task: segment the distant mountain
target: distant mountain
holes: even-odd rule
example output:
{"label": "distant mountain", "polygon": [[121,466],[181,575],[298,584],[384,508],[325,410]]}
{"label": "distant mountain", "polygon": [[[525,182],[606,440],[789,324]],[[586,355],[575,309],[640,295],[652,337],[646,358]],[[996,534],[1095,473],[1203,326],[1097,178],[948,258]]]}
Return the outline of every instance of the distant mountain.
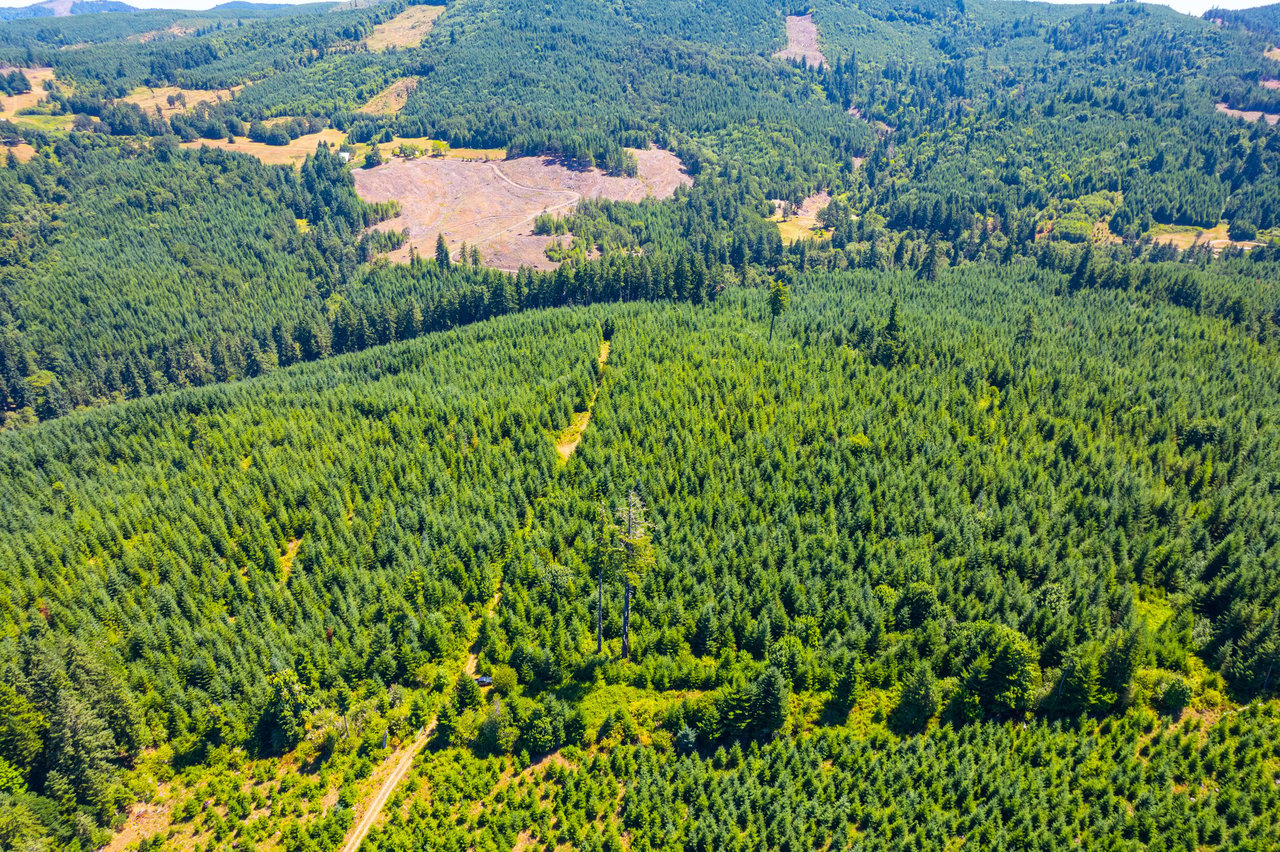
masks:
{"label": "distant mountain", "polygon": [[117,0],[49,0],[24,7],[12,8],[0,8],[0,21],[42,17],[64,17],[74,15],[114,12],[126,12],[137,11],[136,8]]}
{"label": "distant mountain", "polygon": [[290,4],[257,3],[246,0],[230,0],[230,2],[221,3],[212,8],[216,10],[259,9],[264,9],[283,8]]}

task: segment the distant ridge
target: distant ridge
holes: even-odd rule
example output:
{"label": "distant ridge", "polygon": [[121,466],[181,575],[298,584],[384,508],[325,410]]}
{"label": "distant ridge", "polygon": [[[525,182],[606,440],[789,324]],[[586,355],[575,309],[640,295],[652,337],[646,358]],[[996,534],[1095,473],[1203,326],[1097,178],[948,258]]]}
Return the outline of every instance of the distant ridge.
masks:
{"label": "distant ridge", "polygon": [[115,12],[128,12],[137,11],[136,7],[114,0],[80,0],[76,2],[69,0],[49,0],[24,7],[12,8],[0,8],[0,21],[42,17],[64,17],[75,15]]}
{"label": "distant ridge", "polygon": [[250,0],[229,0],[229,2],[221,3],[212,8],[218,10],[253,9],[265,9],[284,8],[291,4],[273,3],[262,3],[250,2]]}

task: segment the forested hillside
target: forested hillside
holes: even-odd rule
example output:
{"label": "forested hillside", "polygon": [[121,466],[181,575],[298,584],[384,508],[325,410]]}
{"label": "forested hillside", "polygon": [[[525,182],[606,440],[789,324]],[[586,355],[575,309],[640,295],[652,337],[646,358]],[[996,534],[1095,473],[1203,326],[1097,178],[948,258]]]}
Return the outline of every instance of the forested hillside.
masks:
{"label": "forested hillside", "polygon": [[[0,24],[0,850],[241,851],[468,849],[1272,849],[1280,840],[1280,628],[1280,130],[1273,8],[1192,18],[1140,3],[1092,7],[973,2],[851,3],[463,0],[427,10],[396,2],[127,12]],[[523,229],[547,241],[545,271],[500,272],[437,226],[432,257],[395,201],[362,201],[353,173],[389,159],[502,182],[536,200]],[[557,190],[522,185],[498,167],[546,156],[565,177]],[[649,156],[673,162],[661,201],[636,177]],[[625,176],[634,190],[599,198],[586,187]]]}
{"label": "forested hillside", "polygon": [[[496,619],[480,625],[481,670],[511,671],[510,738],[487,739],[484,711],[460,705],[449,736],[482,752],[541,754],[595,735],[580,722],[537,727],[560,699],[603,682],[691,696],[654,723],[704,752],[837,722],[867,695],[891,695],[886,736],[908,735],[938,720],[965,732],[966,749],[995,748],[1007,719],[1072,720],[1149,705],[1161,711],[1274,691],[1278,364],[1273,341],[1261,345],[1227,324],[1151,298],[1088,288],[1063,296],[1067,275],[1026,266],[1005,272],[979,266],[928,281],[914,275],[813,273],[799,278],[771,345],[765,298],[736,288],[699,307],[609,307],[513,317],[221,389],[195,390],[58,421],[7,437],[4,551],[12,744],[5,758],[27,782],[11,806],[48,814],[39,792],[105,822],[126,797],[115,772],[146,744],[168,741],[189,756],[227,742],[270,752],[295,744],[306,723],[281,719],[269,672],[289,672],[304,708],[336,707],[347,690],[370,696],[391,683],[438,689],[429,673],[468,639],[473,609],[504,588]],[[567,466],[557,465],[552,438],[594,397],[591,427]],[[1008,820],[991,815],[966,830],[998,831]],[[597,595],[602,597],[603,654],[596,654]],[[608,367],[595,367],[602,338],[611,343]],[[844,831],[874,832],[880,823],[852,821]],[[619,656],[627,616],[630,659]]]}
{"label": "forested hillside", "polygon": [[[795,204],[821,190],[835,197],[822,233],[856,265],[939,265],[1040,256],[1045,243],[1125,245],[1124,252],[1146,257],[1145,241],[1183,246],[1214,234],[1238,247],[1267,242],[1279,211],[1280,135],[1262,120],[1250,125],[1215,111],[1215,101],[1241,109],[1277,110],[1276,91],[1263,84],[1280,66],[1262,55],[1269,36],[1248,17],[1217,24],[1134,3],[1091,9],[991,4],[893,6],[822,4],[814,12],[830,67],[806,70],[769,57],[781,42],[784,10],[769,4],[634,4],[622,12],[588,3],[569,9],[504,0],[461,0],[445,9],[419,47],[370,52],[363,39],[406,8],[397,2],[363,9],[222,9],[196,17],[164,12],[78,17],[0,27],[0,62],[53,65],[57,80],[40,112],[0,130],[47,153],[23,165],[8,157],[2,306],[6,331],[3,377],[7,422],[20,424],[107,400],[236,377],[471,319],[476,311],[438,308],[438,293],[508,287],[469,270],[385,292],[372,262],[396,237],[362,238],[362,229],[387,211],[361,211],[340,168],[318,159],[320,179],[343,199],[335,207],[306,198],[315,186],[231,156],[179,154],[171,142],[242,136],[278,144],[327,124],[348,132],[350,143],[429,136],[456,146],[504,147],[509,156],[548,153],[615,171],[633,169],[622,146],[656,143],[677,151],[697,186],[669,205],[584,205],[566,224],[578,257],[638,249],[672,269],[681,256],[699,256],[706,270],[780,254],[771,198]],[[172,87],[193,105],[204,90],[243,86],[191,109],[145,110],[123,98],[139,86]],[[414,82],[397,114],[364,115],[360,105],[406,74]],[[1277,301],[1238,281],[1249,322],[1269,327]],[[73,127],[96,132],[49,136],[47,122],[75,117]],[[169,294],[177,280],[193,280],[199,294],[175,302]],[[200,212],[229,201],[236,212],[216,218]],[[229,196],[209,170],[235,174]],[[128,259],[104,276],[103,258]],[[449,320],[423,320],[441,309]]]}

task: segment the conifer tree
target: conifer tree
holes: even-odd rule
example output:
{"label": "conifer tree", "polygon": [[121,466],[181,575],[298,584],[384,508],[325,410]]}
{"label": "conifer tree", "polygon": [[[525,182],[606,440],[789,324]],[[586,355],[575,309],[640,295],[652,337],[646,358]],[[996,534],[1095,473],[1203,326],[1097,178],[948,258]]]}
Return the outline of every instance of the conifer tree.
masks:
{"label": "conifer tree", "polygon": [[789,287],[784,283],[775,279],[770,281],[769,288],[769,297],[768,301],[771,321],[770,320],[769,343],[771,343],[776,319],[787,309],[790,298]]}
{"label": "conifer tree", "polygon": [[449,250],[442,232],[437,237],[435,252],[435,258],[438,266],[442,269],[449,269],[452,264]]}

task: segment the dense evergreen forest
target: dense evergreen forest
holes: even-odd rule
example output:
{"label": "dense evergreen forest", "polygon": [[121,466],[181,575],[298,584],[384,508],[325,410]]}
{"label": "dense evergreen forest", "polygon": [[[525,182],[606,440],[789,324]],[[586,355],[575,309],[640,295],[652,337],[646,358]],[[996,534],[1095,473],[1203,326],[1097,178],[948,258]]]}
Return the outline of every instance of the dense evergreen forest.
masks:
{"label": "dense evergreen forest", "polygon": [[[0,850],[48,851],[116,848],[315,852],[340,848],[399,755],[424,747],[363,848],[659,850],[764,849],[1270,849],[1280,843],[1280,752],[1280,129],[1222,111],[1280,113],[1274,8],[1191,17],[1139,3],[1070,7],[974,0],[764,2],[453,0],[416,45],[371,49],[370,35],[412,7],[394,2],[43,17],[0,24],[0,95],[43,100],[0,119]],[[627,175],[638,167],[629,147],[671,150],[694,180],[665,201],[588,201],[537,217],[536,230],[571,240],[554,271],[499,272],[468,251],[389,262],[407,235],[373,228],[398,214],[396,202],[362,202],[352,175],[369,143],[422,138]],[[275,147],[324,128],[344,135],[287,167],[206,144],[232,137]],[[786,16],[812,13],[826,64],[783,61]],[[195,108],[144,109],[125,100],[141,86],[226,94]],[[371,97],[409,76],[401,110],[364,112]],[[782,229],[813,196],[823,198],[812,229]]]}
{"label": "dense evergreen forest", "polygon": [[[450,698],[449,737],[482,753],[540,754],[599,735],[563,701],[594,682],[689,695],[655,723],[703,754],[805,728],[804,700],[824,704],[812,725],[836,724],[867,695],[900,694],[882,718],[892,738],[939,724],[963,737],[930,748],[998,749],[1009,719],[1034,718],[1056,754],[1072,726],[1144,706],[1175,714],[1205,695],[1265,696],[1274,692],[1277,426],[1277,353],[1226,322],[1140,294],[1067,287],[1069,275],[1025,264],[1017,268],[967,267],[930,281],[914,274],[810,273],[798,279],[771,344],[766,297],[737,287],[702,305],[596,307],[513,316],[248,382],[165,395],[16,432],[6,438],[5,596],[9,725],[5,759],[26,780],[11,806],[48,818],[69,807],[104,823],[127,796],[115,773],[142,747],[163,741],[188,761],[225,742],[271,753],[298,743],[305,724],[280,708],[278,670],[312,710],[395,684],[440,690],[435,668],[469,640],[475,610],[503,586],[497,616],[479,625],[480,664],[510,691],[490,734],[485,707]],[[594,397],[592,426],[567,466],[557,464],[552,438]],[[958,828],[944,821],[928,831],[1013,831],[1013,811]],[[1085,818],[1093,832],[1128,831],[1100,806]],[[1196,782],[1235,777],[1196,762],[1177,771]],[[876,834],[883,825],[868,817],[833,817],[849,831]],[[1170,836],[1188,817],[1154,819],[1144,830]],[[1068,828],[1029,816],[1028,829],[1050,839]],[[595,355],[606,336],[612,349],[602,372]],[[630,659],[619,656],[627,617]],[[605,647],[596,654],[597,613]]]}
{"label": "dense evergreen forest", "polygon": [[[0,64],[53,66],[60,84],[47,93],[51,108],[92,133],[50,135],[34,126],[0,123],[0,134],[49,153],[3,171],[4,245],[0,306],[5,335],[0,374],[7,423],[23,424],[87,405],[247,375],[476,318],[474,293],[504,288],[484,273],[420,269],[412,286],[398,273],[394,287],[368,263],[396,237],[361,240],[362,227],[391,211],[361,211],[340,168],[318,159],[325,197],[313,202],[315,178],[298,179],[238,158],[178,152],[172,143],[239,135],[279,143],[329,123],[353,141],[429,135],[456,146],[506,147],[509,155],[547,153],[621,173],[635,167],[622,147],[659,144],[677,152],[698,185],[669,205],[602,204],[580,208],[567,225],[583,254],[627,251],[675,268],[681,256],[698,256],[707,269],[779,255],[769,198],[796,203],[822,189],[838,198],[825,217],[833,244],[854,264],[961,263],[1038,256],[1046,243],[1122,242],[1136,256],[1161,229],[1227,225],[1233,240],[1266,242],[1280,214],[1280,130],[1215,113],[1214,104],[1280,112],[1276,91],[1261,85],[1280,65],[1261,54],[1269,43],[1264,12],[1203,22],[1139,3],[1080,9],[990,4],[821,5],[813,11],[831,64],[823,69],[795,67],[768,57],[781,40],[783,9],[767,4],[629,4],[624,14],[589,2],[569,9],[505,0],[461,0],[449,6],[419,48],[370,52],[361,40],[407,7],[397,2],[364,8],[222,9],[194,16],[164,11],[11,22],[0,29]],[[120,99],[136,86],[244,87],[227,100],[161,116]],[[1275,297],[1239,280],[1219,288],[1213,264],[1193,256],[1201,289],[1218,289],[1256,326],[1274,326]],[[391,116],[362,114],[360,105],[403,74],[418,81],[401,112]],[[202,294],[175,302],[167,293],[178,280],[194,280]],[[211,204],[236,212],[209,218]]]}

